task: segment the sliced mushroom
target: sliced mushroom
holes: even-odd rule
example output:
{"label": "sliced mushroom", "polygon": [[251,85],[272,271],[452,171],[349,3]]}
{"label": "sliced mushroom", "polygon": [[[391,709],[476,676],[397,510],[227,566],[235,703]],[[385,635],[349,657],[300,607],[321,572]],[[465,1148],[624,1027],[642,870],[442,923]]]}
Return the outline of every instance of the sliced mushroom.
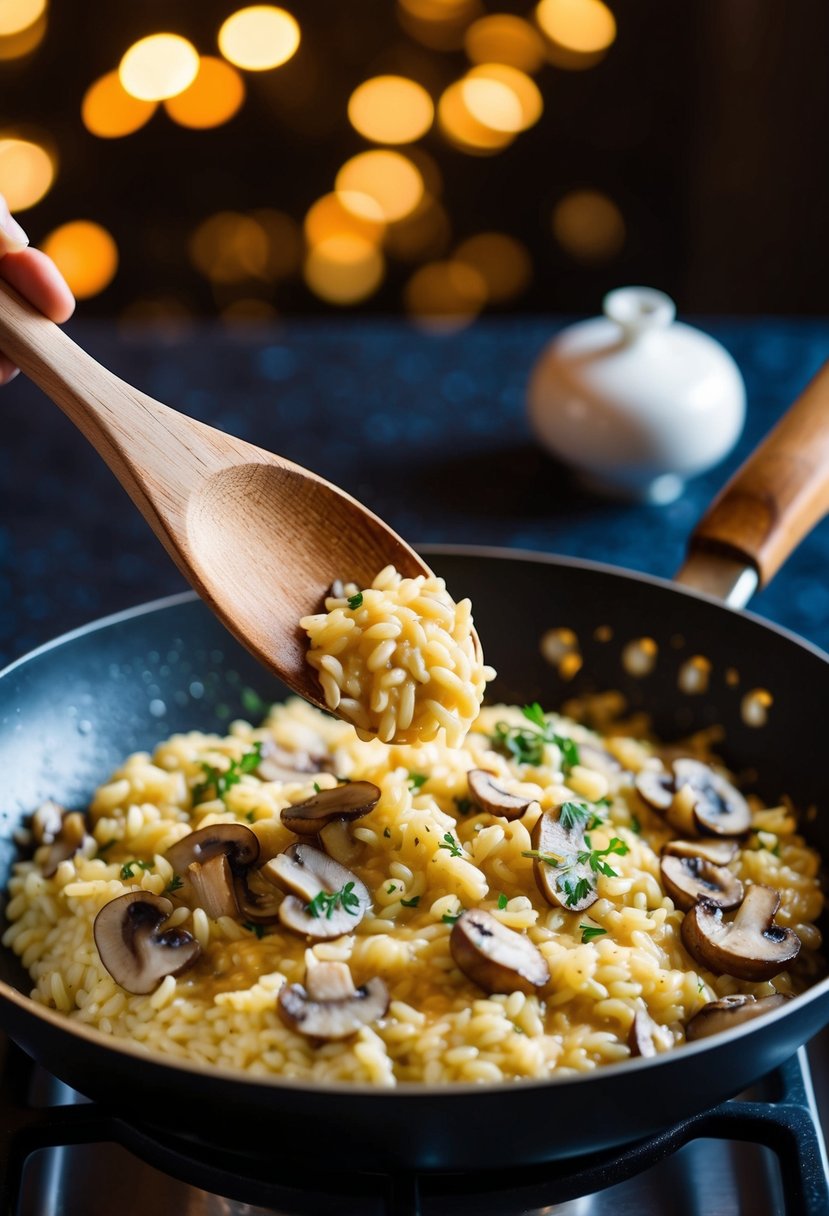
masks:
{"label": "sliced mushroom", "polygon": [[[50,842],[44,839],[44,843],[49,845],[48,850],[41,863],[42,872],[45,877],[52,877],[56,872],[61,862],[74,856],[89,837],[87,830],[85,817],[82,813],[63,811],[60,826],[57,833]],[[45,814],[42,823],[42,831],[51,833],[51,828],[54,824],[53,812],[50,808]]]}
{"label": "sliced mushroom", "polygon": [[355,863],[363,852],[363,844],[352,836],[349,820],[338,818],[323,826],[319,833],[319,842],[327,854],[339,863],[349,867]]}
{"label": "sliced mushroom", "polygon": [[276,923],[279,919],[279,908],[283,899],[282,895],[267,878],[262,875],[261,871],[251,869],[246,874],[236,877],[234,885],[235,896],[237,901],[239,918],[244,921],[260,925]]}
{"label": "sliced mushroom", "polygon": [[285,986],[280,990],[277,1001],[277,1011],[287,1026],[311,1038],[321,1040],[337,1040],[349,1037],[385,1014],[389,1004],[389,995],[385,983],[379,978],[373,978],[360,988],[355,988],[348,965],[340,962],[322,962],[307,971],[305,987],[299,984]]}
{"label": "sliced mushroom", "polygon": [[170,900],[139,889],[116,898],[105,905],[96,916],[93,928],[95,943],[104,966],[116,983],[130,993],[141,995],[153,992],[167,975],[177,976],[193,965],[202,949],[192,935],[178,927],[163,930],[162,926],[174,909]]}
{"label": "sliced mushroom", "polygon": [[470,793],[476,802],[483,810],[510,820],[520,817],[532,804],[534,800],[525,796],[509,793],[496,783],[491,773],[482,769],[473,769],[468,772],[468,784]]}
{"label": "sliced mushroom", "polygon": [[717,866],[726,866],[734,859],[739,850],[736,841],[725,838],[720,839],[674,840],[667,843],[662,850],[663,855],[701,858]]}
{"label": "sliced mushroom", "polygon": [[686,947],[695,959],[718,974],[727,974],[750,981],[761,981],[770,979],[795,960],[800,949],[800,940],[794,931],[775,924],[773,919],[781,901],[778,892],[767,886],[756,884],[749,886],[733,921],[724,922],[721,907],[704,898],[686,914],[682,923],[681,934]]}
{"label": "sliced mushroom", "polygon": [[751,821],[750,809],[744,797],[732,784],[716,773],[707,765],[689,758],[681,758],[674,762],[673,768],[678,794],[688,785],[695,795],[693,812],[697,828],[703,834],[711,834],[719,836],[738,836],[748,831]]}
{"label": "sliced mushroom", "polygon": [[724,909],[736,908],[742,901],[744,892],[742,882],[724,866],[717,866],[700,856],[679,856],[667,854],[661,858],[660,869],[663,886],[677,908],[687,912],[699,899],[706,899]]}
{"label": "sliced mushroom", "polygon": [[284,808],[281,813],[281,819],[284,826],[299,835],[316,836],[322,827],[336,819],[354,820],[367,814],[377,805],[381,792],[377,786],[367,781],[355,781],[321,791],[305,801]]}
{"label": "sliced mushroom", "polygon": [[306,843],[296,843],[264,865],[259,872],[262,877],[290,892],[279,906],[279,919],[285,927],[303,936],[319,940],[332,939],[351,932],[358,926],[371,904],[368,889],[356,875],[318,849]]}
{"label": "sliced mushroom", "polygon": [[705,764],[689,757],[680,757],[674,761],[672,774],[663,771],[645,770],[636,775],[635,787],[647,805],[663,814],[676,829],[692,835],[740,836],[749,829],[751,818],[749,805],[736,788]]}
{"label": "sliced mushroom", "polygon": [[579,754],[579,762],[584,767],[610,777],[615,776],[623,771],[623,766],[617,758],[604,748],[592,743],[579,742],[577,745]]}
{"label": "sliced mushroom", "polygon": [[651,1057],[657,1054],[654,1036],[656,1025],[648,1013],[640,1008],[635,1015],[628,1036],[628,1043],[632,1057]]}
{"label": "sliced mushroom", "polygon": [[692,1041],[725,1031],[785,1005],[791,998],[780,992],[758,999],[750,995],[734,994],[706,1004],[686,1025],[686,1040]]}
{"label": "sliced mushroom", "polygon": [[166,851],[166,859],[183,882],[177,894],[178,901],[192,907],[201,907],[207,915],[215,919],[223,915],[238,917],[240,912],[237,888],[243,881],[246,871],[259,857],[259,843],[255,833],[243,825],[230,823],[213,825],[190,833]]}
{"label": "sliced mushroom", "polygon": [[266,738],[261,745],[261,760],[256,770],[256,775],[264,781],[279,781],[283,782],[296,781],[299,776],[331,770],[331,758],[323,754],[313,754],[305,750],[291,750],[283,747],[270,738]]}
{"label": "sliced mushroom", "polygon": [[463,912],[453,926],[450,936],[450,949],[455,963],[466,976],[486,991],[492,993],[509,993],[517,990],[531,994],[548,983],[550,976],[548,965],[539,951],[529,938],[505,926],[489,912],[479,908]]}
{"label": "sliced mushroom", "polygon": [[[576,860],[577,854],[585,849],[583,829],[565,829],[559,820],[560,810],[547,811],[536,820],[531,837],[534,850],[541,856],[535,858],[533,863],[535,880],[542,895],[552,906],[560,906],[570,911],[582,911],[591,906],[598,898],[594,874],[587,863],[580,863]],[[554,858],[561,858],[563,866],[554,864]],[[579,895],[579,883],[588,885]],[[544,861],[542,857],[548,857],[552,861]]]}

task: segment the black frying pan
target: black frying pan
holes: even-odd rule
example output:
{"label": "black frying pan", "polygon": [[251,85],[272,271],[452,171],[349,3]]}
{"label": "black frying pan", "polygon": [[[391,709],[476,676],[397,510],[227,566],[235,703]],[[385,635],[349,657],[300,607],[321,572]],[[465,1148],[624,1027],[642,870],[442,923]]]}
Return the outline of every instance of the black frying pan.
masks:
{"label": "black frying pan", "polygon": [[[316,1160],[318,1168],[480,1168],[551,1160],[640,1139],[731,1096],[785,1060],[829,1020],[829,977],[774,1014],[650,1060],[637,1059],[574,1077],[496,1086],[401,1086],[391,1092],[346,1084],[310,1085],[258,1079],[154,1056],[79,1025],[28,1000],[30,983],[10,951],[0,953],[0,1023],[30,1054],[75,1088],[172,1137],[197,1135],[228,1147],[263,1148]],[[803,825],[808,838],[829,857],[829,815],[827,811],[826,711],[829,706],[829,657],[785,631],[666,582],[594,564],[522,554],[453,548],[425,551],[456,597],[471,595],[488,660],[500,671],[491,698],[556,707],[569,697],[594,690],[620,689],[633,707],[646,707],[660,736],[670,740],[711,724],[723,725],[725,761],[772,804],[785,792],[800,806],[823,811]],[[231,718],[248,714],[252,690],[266,702],[285,695],[194,596],[188,594],[118,615],[66,636],[19,661],[0,675],[0,883],[4,888],[17,851],[12,834],[46,796],[77,807],[126,755],[178,730],[222,728]],[[822,388],[818,383],[716,507],[701,530],[708,549],[731,557],[694,560],[686,576],[730,577],[748,520],[747,552],[766,575],[781,561],[785,546],[774,539],[785,525],[791,542],[823,505],[817,469],[829,467],[829,439],[818,434]],[[539,637],[557,625],[577,632],[584,662],[568,683],[539,656]],[[626,642],[647,635],[657,643],[659,657],[650,675],[634,677],[619,660]],[[678,668],[691,656],[704,655],[712,664],[708,691],[688,696],[678,689]],[[758,687],[774,696],[766,727],[749,726],[742,717],[742,696]],[[806,457],[793,445],[807,424],[814,429]],[[761,504],[743,509],[760,484]],[[770,525],[757,529],[758,509]]]}

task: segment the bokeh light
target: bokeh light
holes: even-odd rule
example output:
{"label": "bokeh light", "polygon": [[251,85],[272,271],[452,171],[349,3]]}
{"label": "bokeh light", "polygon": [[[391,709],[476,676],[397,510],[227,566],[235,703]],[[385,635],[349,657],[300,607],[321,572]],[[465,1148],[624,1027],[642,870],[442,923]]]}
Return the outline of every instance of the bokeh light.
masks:
{"label": "bokeh light", "polygon": [[125,91],[117,71],[112,71],[100,78],[91,85],[84,96],[81,107],[81,113],[84,124],[91,133],[102,138],[117,138],[131,134],[146,124],[157,108],[157,103],[137,99]]}
{"label": "bokeh light", "polygon": [[46,15],[44,14],[31,25],[17,33],[6,35],[0,35],[0,61],[8,61],[24,57],[36,49],[42,41],[47,29],[47,22]]}
{"label": "bokeh light", "polygon": [[602,59],[616,38],[616,20],[610,9],[600,0],[541,0],[536,9],[536,20],[549,41],[546,49],[548,58],[557,66],[573,69],[591,67]]}
{"label": "bokeh light", "polygon": [[373,294],[382,282],[385,267],[382,253],[372,241],[355,234],[344,234],[330,237],[315,245],[309,250],[304,269],[305,282],[315,294],[330,303],[341,305],[354,304]]}
{"label": "bokeh light", "polygon": [[135,98],[147,101],[158,101],[172,97],[188,88],[195,78],[199,67],[199,56],[193,45],[186,39],[173,33],[160,33],[143,38],[131,46],[121,59],[118,70],[121,83],[124,89]]}
{"label": "bokeh light", "polygon": [[0,0],[0,37],[7,37],[19,34],[27,30],[37,22],[44,15],[46,8],[46,0]]}
{"label": "bokeh light", "polygon": [[504,13],[498,13],[483,17],[473,23],[466,32],[464,44],[467,55],[473,63],[500,63],[531,73],[538,71],[544,62],[544,43],[537,30],[521,17]]}
{"label": "bokeh light", "polygon": [[407,312],[419,327],[438,333],[453,332],[471,323],[483,308],[487,295],[485,281],[479,272],[466,264],[454,261],[430,262],[416,270],[405,286],[404,301]]}
{"label": "bokeh light", "polygon": [[464,94],[464,80],[453,82],[442,94],[438,104],[438,121],[442,134],[452,145],[465,152],[480,155],[493,154],[507,147],[515,138],[514,133],[495,130],[481,122],[469,111]]}
{"label": "bokeh light", "polygon": [[563,249],[575,260],[586,263],[598,263],[610,260],[620,252],[625,242],[626,228],[623,216],[616,203],[606,195],[596,190],[582,189],[568,193],[555,205],[552,215],[552,227],[554,236]]}
{"label": "bokeh light", "polygon": [[251,71],[263,71],[277,68],[289,60],[297,50],[300,40],[300,28],[295,18],[284,9],[269,5],[255,5],[240,10],[228,17],[221,27],[218,37],[219,48],[223,56],[238,67]]}
{"label": "bokeh light", "polygon": [[485,126],[497,132],[516,133],[521,130],[523,119],[521,103],[513,90],[499,81],[485,78],[467,78],[461,83],[464,103],[472,117]]}
{"label": "bokeh light", "polygon": [[404,263],[440,259],[448,249],[451,239],[451,224],[445,208],[429,193],[425,193],[416,209],[402,220],[390,226],[385,237],[384,248],[389,256]]}
{"label": "bokeh light", "polygon": [[184,91],[163,103],[170,117],[181,126],[193,129],[206,129],[219,126],[230,120],[239,110],[245,100],[245,86],[242,78],[235,68],[223,60],[215,57],[200,57],[198,72],[192,84]]}
{"label": "bokeh light", "polygon": [[[424,193],[423,175],[411,160],[400,153],[386,150],[373,150],[356,155],[345,163],[337,174],[335,187],[345,207],[359,215],[365,214],[360,196],[367,196],[377,204],[385,221],[391,223],[402,219],[416,208]],[[365,218],[374,219],[374,214],[368,214]]]}
{"label": "bokeh light", "polygon": [[41,243],[42,251],[53,259],[77,298],[83,299],[98,295],[112,282],[118,267],[118,252],[116,243],[111,234],[99,224],[89,220],[76,220],[64,224],[52,231]]}
{"label": "bokeh light", "polygon": [[[523,131],[534,125],[539,119],[543,111],[543,99],[535,82],[525,73],[515,68],[498,63],[480,64],[470,70],[464,82],[464,98],[471,113],[487,126],[500,131]],[[485,97],[492,114],[490,118],[483,118],[483,112],[476,113],[469,97],[469,92],[472,88],[489,90],[486,95],[480,90],[477,95],[479,99]],[[503,100],[508,92],[515,100],[506,105]],[[516,113],[517,104],[517,126],[508,125]],[[500,116],[501,126],[497,125],[496,115]]]}
{"label": "bokeh light", "polygon": [[348,117],[355,130],[366,138],[375,142],[389,144],[401,144],[419,139],[431,127],[435,108],[427,91],[415,81],[400,76],[386,75],[369,79],[355,89],[348,102]]}
{"label": "bokeh light", "polygon": [[12,212],[26,210],[40,201],[49,190],[54,180],[55,168],[53,160],[46,148],[30,139],[18,138],[12,133],[0,133],[0,190]]}
{"label": "bokeh light", "polygon": [[464,36],[469,24],[482,14],[481,0],[398,0],[398,19],[402,27],[409,35],[429,48],[442,51],[459,49],[463,46]]}
{"label": "bokeh light", "polygon": [[478,273],[485,283],[488,303],[502,303],[514,299],[526,289],[532,279],[532,262],[527,248],[520,242],[507,234],[495,232],[484,232],[471,237],[461,243],[455,251],[453,260],[469,267]]}
{"label": "bokeh light", "polygon": [[204,220],[193,233],[189,245],[190,258],[196,269],[214,283],[229,284],[267,278],[269,251],[268,235],[263,226],[251,216],[228,211],[218,213]]}
{"label": "bokeh light", "polygon": [[376,244],[381,242],[386,229],[384,214],[378,202],[368,194],[346,191],[341,191],[322,196],[309,209],[304,222],[304,234],[309,245],[315,245],[336,236],[355,235]]}

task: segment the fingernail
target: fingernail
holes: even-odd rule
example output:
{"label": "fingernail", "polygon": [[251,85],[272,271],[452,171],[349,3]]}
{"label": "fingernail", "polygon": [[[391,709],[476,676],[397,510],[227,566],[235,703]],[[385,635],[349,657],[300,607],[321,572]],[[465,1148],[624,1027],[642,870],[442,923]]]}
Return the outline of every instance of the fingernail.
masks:
{"label": "fingernail", "polygon": [[3,199],[0,208],[0,254],[18,252],[26,248],[29,243],[29,238],[19,223],[10,215],[7,204]]}

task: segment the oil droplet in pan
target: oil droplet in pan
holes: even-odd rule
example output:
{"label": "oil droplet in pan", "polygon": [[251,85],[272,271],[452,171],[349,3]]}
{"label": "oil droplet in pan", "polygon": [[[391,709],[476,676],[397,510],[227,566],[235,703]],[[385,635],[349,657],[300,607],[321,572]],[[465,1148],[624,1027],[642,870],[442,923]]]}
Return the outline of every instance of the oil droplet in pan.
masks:
{"label": "oil droplet in pan", "polygon": [[707,691],[712,667],[711,662],[703,656],[695,655],[681,665],[678,675],[678,685],[681,691],[688,695],[698,695]]}
{"label": "oil droplet in pan", "polygon": [[626,671],[631,675],[637,678],[643,677],[651,673],[655,667],[658,655],[658,646],[654,639],[646,636],[629,642],[625,647],[622,653],[622,663]]}
{"label": "oil droplet in pan", "polygon": [[757,728],[766,725],[768,720],[768,712],[773,703],[773,695],[766,689],[754,689],[745,694],[741,703],[741,716],[746,725]]}

